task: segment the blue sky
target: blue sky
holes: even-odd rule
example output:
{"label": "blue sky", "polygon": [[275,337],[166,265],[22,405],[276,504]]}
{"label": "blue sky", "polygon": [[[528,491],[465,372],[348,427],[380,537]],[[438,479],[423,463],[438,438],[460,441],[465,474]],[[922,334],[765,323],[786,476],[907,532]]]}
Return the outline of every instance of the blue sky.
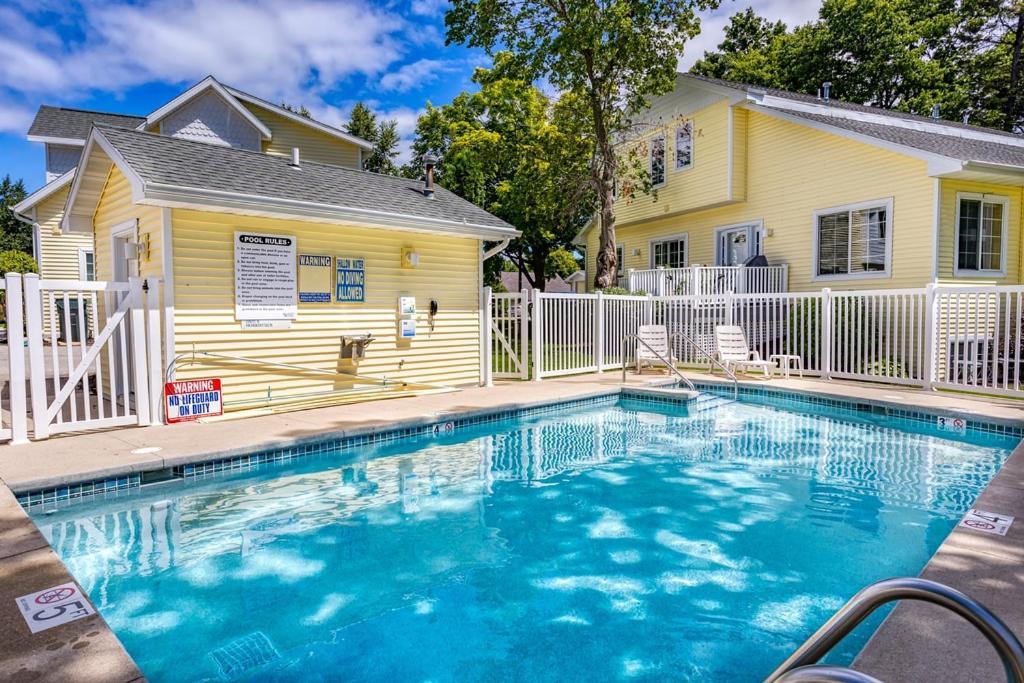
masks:
{"label": "blue sky", "polygon": [[[25,141],[25,134],[40,103],[146,115],[207,74],[271,101],[305,105],[318,119],[340,127],[354,102],[364,100],[381,116],[396,119],[406,145],[411,138],[416,118],[428,101],[443,104],[467,87],[474,67],[490,63],[482,52],[444,45],[443,17],[447,0],[108,0],[104,1],[3,0],[0,11],[0,127],[0,174],[24,179],[30,192],[43,184],[43,146]],[[717,43],[729,15],[751,4],[763,15],[796,24],[814,18],[820,0],[757,0],[745,2],[726,1],[719,9],[704,16],[702,33],[689,47],[681,64],[684,68]]]}

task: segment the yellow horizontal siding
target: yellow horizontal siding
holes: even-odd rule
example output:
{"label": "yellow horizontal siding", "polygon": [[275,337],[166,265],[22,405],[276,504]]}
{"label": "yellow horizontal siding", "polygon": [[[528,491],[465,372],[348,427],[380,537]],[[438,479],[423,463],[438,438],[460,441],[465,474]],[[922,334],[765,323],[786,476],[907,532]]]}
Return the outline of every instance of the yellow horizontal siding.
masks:
{"label": "yellow horizontal siding", "polygon": [[274,113],[262,107],[243,102],[246,107],[271,130],[272,138],[269,142],[265,142],[263,151],[268,154],[290,157],[293,148],[298,147],[300,151],[300,158],[319,163],[354,168],[359,168],[360,164],[359,148],[355,145]]}
{"label": "yellow horizontal siding", "polygon": [[[934,181],[927,175],[926,162],[752,111],[746,113],[747,185],[746,201],[718,208],[633,224],[620,223],[616,230],[617,242],[625,247],[625,269],[650,269],[650,239],[686,233],[689,241],[689,265],[715,265],[715,229],[726,225],[763,220],[765,229],[773,234],[764,238],[763,249],[771,265],[789,264],[789,286],[792,291],[818,290],[822,288],[849,289],[921,287],[931,280],[934,245]],[[891,276],[866,279],[813,280],[813,214],[818,209],[893,197]],[[598,220],[587,235],[588,273],[593,274],[599,234]],[[695,153],[696,164],[701,163],[701,151]]]}
{"label": "yellow horizontal siding", "polygon": [[131,189],[126,177],[114,166],[104,188],[94,216],[94,231],[96,243],[96,271],[98,280],[114,280],[114,273],[111,256],[111,236],[114,229],[129,221],[138,219],[138,229],[136,237],[140,242],[149,239],[149,253],[138,260],[135,272],[129,272],[129,276],[152,277],[158,278],[162,276],[162,237],[161,208],[132,203]]}
{"label": "yellow horizontal siding", "polygon": [[[729,201],[729,105],[724,99],[685,116],[674,116],[667,113],[659,117],[659,122],[644,133],[639,145],[642,162],[647,169],[650,140],[658,135],[664,135],[666,144],[666,182],[648,195],[638,190],[632,198],[624,195],[616,203],[616,219],[624,225],[630,223],[707,207]],[[675,170],[675,129],[677,122],[687,118],[693,120],[693,147],[692,166],[683,170]]]}
{"label": "yellow horizontal siding", "polygon": [[[1021,267],[1021,234],[1024,229],[1024,213],[1021,208],[1024,203],[1024,188],[990,183],[981,183],[947,179],[941,179],[940,224],[940,237],[937,275],[940,282],[952,282],[974,285],[996,284],[1001,285],[1020,283]],[[987,277],[956,277],[955,271],[956,213],[958,193],[991,194],[1009,198],[1009,210],[1007,220],[1008,241],[1007,248],[1006,276],[1001,278]]]}
{"label": "yellow horizontal siding", "polygon": [[[340,358],[340,335],[372,333],[375,338],[358,370],[362,374],[448,385],[469,384],[479,382],[479,244],[478,240],[363,228],[179,210],[172,211],[175,295],[175,353],[196,349],[334,370],[348,366]],[[366,258],[366,303],[299,304],[298,316],[289,330],[242,330],[234,315],[234,234],[237,229],[298,237],[298,253]],[[346,378],[281,371],[229,362],[200,361],[198,366],[178,370],[179,379],[222,376],[226,402],[264,398],[269,387],[275,397],[348,388]],[[409,342],[397,340],[398,298],[404,295],[417,297],[417,337]],[[400,268],[401,248],[411,247],[421,256],[418,268]],[[434,330],[430,331],[427,316],[430,298],[440,302]]]}
{"label": "yellow horizontal siding", "polygon": [[[92,234],[72,233],[63,233],[59,224],[64,214],[64,208],[69,189],[68,185],[41,202],[35,207],[36,215],[36,222],[39,227],[39,247],[38,262],[41,278],[78,280],[81,275],[79,267],[79,252],[83,249],[92,249],[94,241]],[[44,299],[43,321],[44,333],[48,340],[50,332],[52,317],[48,299]]]}

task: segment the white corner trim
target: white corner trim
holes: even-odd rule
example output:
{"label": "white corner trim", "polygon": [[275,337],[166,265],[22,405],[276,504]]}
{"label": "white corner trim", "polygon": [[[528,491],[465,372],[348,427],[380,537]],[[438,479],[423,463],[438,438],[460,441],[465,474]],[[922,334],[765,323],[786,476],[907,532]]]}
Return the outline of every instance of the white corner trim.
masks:
{"label": "white corner trim", "polygon": [[50,136],[45,136],[27,135],[26,137],[27,141],[47,144],[84,147],[85,140],[77,138],[65,138]]}
{"label": "white corner trim", "polygon": [[[954,245],[953,254],[953,273],[956,278],[1005,278],[1007,273],[1009,200],[1008,196],[983,193],[957,192],[955,198],[953,236]],[[1000,229],[1000,269],[960,269],[959,264],[959,240],[961,203],[963,199],[980,201],[984,203],[998,204],[1002,205],[1002,219]],[[980,224],[979,226],[979,251],[980,249]]]}
{"label": "white corner trim", "polygon": [[212,90],[224,99],[226,103],[234,109],[249,123],[258,130],[264,140],[272,139],[272,134],[269,128],[250,111],[240,103],[237,98],[211,76],[207,77],[159,108],[148,116],[145,121],[136,128],[141,131],[158,123],[168,115],[207,90]]}
{"label": "white corner trim", "polygon": [[[268,110],[294,122],[302,124],[351,143],[357,146],[362,150],[373,150],[374,144],[370,142],[341,130],[307,117],[302,116],[238,89],[224,85],[224,89],[236,98]],[[362,152],[360,152],[360,169],[362,162]]]}
{"label": "white corner trim", "polygon": [[[892,246],[895,221],[894,210],[894,198],[890,197],[830,207],[813,211],[812,219],[812,274],[811,281],[830,281],[853,280],[878,279],[891,277],[892,271]],[[885,250],[885,265],[883,270],[841,274],[819,275],[819,245],[818,220],[820,216],[840,212],[880,207],[885,206],[887,215]]]}
{"label": "white corner trim", "polygon": [[[732,201],[734,196],[734,112],[733,105],[729,104],[727,107],[727,158],[727,201]],[[693,164],[693,154],[695,147],[692,137],[691,139],[691,168]]]}
{"label": "white corner trim", "polygon": [[76,169],[71,169],[43,186],[12,207],[15,213],[22,214],[37,205],[41,202],[61,189],[74,178]]}
{"label": "white corner trim", "polygon": [[933,243],[932,266],[932,282],[938,282],[940,252],[941,236],[941,213],[942,181],[938,178],[933,178]]}
{"label": "white corner trim", "polygon": [[161,227],[162,237],[161,250],[163,258],[163,273],[164,291],[163,295],[164,307],[164,326],[165,357],[164,364],[165,368],[170,364],[175,355],[175,324],[174,320],[175,306],[175,288],[173,258],[173,248],[172,209],[164,206],[161,210]]}

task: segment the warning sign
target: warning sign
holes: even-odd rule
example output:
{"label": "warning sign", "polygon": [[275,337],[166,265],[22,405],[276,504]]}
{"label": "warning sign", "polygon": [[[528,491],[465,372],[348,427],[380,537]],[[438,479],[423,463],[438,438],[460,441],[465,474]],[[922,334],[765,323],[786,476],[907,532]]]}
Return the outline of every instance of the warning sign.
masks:
{"label": "warning sign", "polygon": [[217,378],[202,379],[170,382],[165,384],[165,410],[166,420],[168,424],[191,421],[204,417],[217,416],[223,414],[221,386],[221,380]]}
{"label": "warning sign", "polygon": [[95,613],[94,608],[75,583],[71,582],[17,598],[16,602],[31,632],[35,633],[76,620]]}

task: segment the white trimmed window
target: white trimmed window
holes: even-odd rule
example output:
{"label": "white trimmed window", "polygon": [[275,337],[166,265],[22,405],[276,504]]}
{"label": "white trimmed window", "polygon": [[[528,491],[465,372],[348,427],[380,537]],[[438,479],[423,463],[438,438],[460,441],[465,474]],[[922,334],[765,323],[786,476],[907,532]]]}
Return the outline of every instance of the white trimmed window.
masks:
{"label": "white trimmed window", "polygon": [[692,167],[693,161],[693,121],[688,119],[676,126],[675,131],[675,170],[684,170]]}
{"label": "white trimmed window", "polygon": [[664,134],[660,134],[652,138],[650,144],[649,170],[650,174],[650,181],[652,186],[658,186],[664,184],[666,179],[666,140]]}
{"label": "white trimmed window", "polygon": [[688,258],[687,247],[687,235],[654,241],[650,242],[651,268],[686,268]]}
{"label": "white trimmed window", "polygon": [[95,271],[95,257],[93,249],[79,249],[79,280],[92,281],[96,280]]}
{"label": "white trimmed window", "polygon": [[819,210],[814,215],[815,277],[823,279],[835,278],[839,279],[884,276],[888,274],[891,256],[892,198]]}
{"label": "white trimmed window", "polygon": [[616,255],[617,277],[623,277],[625,272],[624,263],[624,245],[620,244],[616,246]]}
{"label": "white trimmed window", "polygon": [[1008,198],[1001,196],[964,193],[957,193],[956,227],[956,274],[1005,274],[1007,221],[1008,215]]}

